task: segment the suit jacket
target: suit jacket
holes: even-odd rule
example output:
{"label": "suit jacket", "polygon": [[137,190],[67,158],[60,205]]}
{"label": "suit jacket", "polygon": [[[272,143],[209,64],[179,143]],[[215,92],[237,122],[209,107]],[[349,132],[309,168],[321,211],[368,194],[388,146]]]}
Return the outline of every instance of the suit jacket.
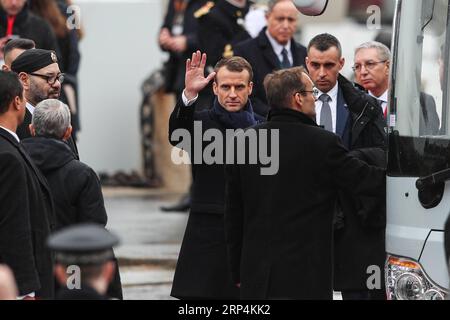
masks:
{"label": "suit jacket", "polygon": [[[249,39],[237,44],[234,49],[234,55],[243,57],[250,63],[253,69],[254,76],[253,79],[254,86],[251,98],[254,109],[256,113],[264,117],[266,117],[269,110],[267,103],[267,99],[263,83],[266,75],[276,70],[280,69],[280,62],[266,34],[267,28],[264,28],[255,39]],[[291,38],[291,50],[293,58],[293,66],[305,66],[305,59],[307,55],[307,51],[305,47]]]}
{"label": "suit jacket", "polygon": [[4,129],[0,128],[0,182],[2,186],[0,190],[0,263],[6,263],[13,271],[18,287],[20,296],[34,291],[39,298],[53,298],[54,292],[53,271],[52,273],[53,263],[52,256],[46,245],[46,240],[54,224],[53,207],[51,195],[46,181],[22,147],[13,136]]}
{"label": "suit jacket", "polygon": [[279,169],[276,175],[261,175],[260,170],[263,165],[226,165],[226,194],[225,217],[226,236],[233,279],[237,283],[241,283],[241,299],[332,299],[332,276],[333,218],[336,195],[339,189],[345,189],[348,193],[380,195],[381,187],[385,180],[384,170],[368,165],[348,155],[346,150],[336,135],[318,127],[315,122],[302,113],[287,109],[270,111],[267,123],[255,126],[259,140],[259,130],[279,130],[279,141],[273,141],[269,146],[269,153],[273,145],[279,146]]}
{"label": "suit jacket", "polygon": [[338,88],[337,104],[336,127],[336,134],[341,137],[342,141],[344,145],[348,149],[350,149],[351,139],[351,133],[352,121],[350,115],[350,113],[341,88]]}
{"label": "suit jacket", "polygon": [[419,135],[439,135],[440,123],[439,117],[436,110],[436,104],[434,98],[431,96],[421,91],[420,96],[420,103],[422,111],[420,114],[419,131]]}
{"label": "suit jacket", "polygon": [[[18,136],[20,140],[21,140],[32,137],[29,128],[30,123],[31,125],[32,119],[32,115],[28,109],[26,109],[24,120],[21,125],[19,125],[16,131],[16,133]],[[66,143],[67,143],[75,155],[77,160],[79,160],[79,155],[77,146],[75,141],[71,135],[70,137]]]}

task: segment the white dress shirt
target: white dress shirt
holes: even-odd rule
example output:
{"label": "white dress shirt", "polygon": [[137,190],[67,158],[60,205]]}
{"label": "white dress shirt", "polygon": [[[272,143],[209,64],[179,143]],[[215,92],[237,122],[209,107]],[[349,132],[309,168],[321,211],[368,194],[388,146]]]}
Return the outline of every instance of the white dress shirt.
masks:
{"label": "white dress shirt", "polygon": [[20,140],[16,133],[2,126],[0,126],[0,128],[1,128],[5,130],[9,133],[19,142],[20,142]]}
{"label": "white dress shirt", "polygon": [[[330,91],[326,93],[331,99],[332,100],[327,103],[330,105],[332,120],[332,124],[333,132],[336,133],[337,108],[338,87],[338,83],[336,83],[336,84]],[[317,99],[316,104],[316,123],[320,125],[320,115],[322,107],[323,102]],[[319,97],[324,93],[319,90]]]}
{"label": "white dress shirt", "polygon": [[382,111],[383,109],[383,114],[386,114],[386,112],[388,101],[388,90],[386,90],[382,95],[378,97],[373,94],[373,93],[369,91],[369,94],[375,98],[381,101]]}
{"label": "white dress shirt", "polygon": [[283,61],[283,57],[282,53],[283,49],[287,49],[288,58],[290,62],[290,63],[293,67],[293,56],[291,50],[291,40],[284,46],[280,44],[271,36],[267,30],[266,31],[266,35],[268,38],[273,50],[278,58],[280,63]]}
{"label": "white dress shirt", "polygon": [[185,90],[183,90],[182,95],[182,100],[185,106],[190,106],[194,104],[196,102],[198,98],[198,93],[193,99],[189,100],[188,99],[185,94]]}
{"label": "white dress shirt", "polygon": [[26,102],[26,107],[31,114],[33,115],[35,107],[28,102]]}

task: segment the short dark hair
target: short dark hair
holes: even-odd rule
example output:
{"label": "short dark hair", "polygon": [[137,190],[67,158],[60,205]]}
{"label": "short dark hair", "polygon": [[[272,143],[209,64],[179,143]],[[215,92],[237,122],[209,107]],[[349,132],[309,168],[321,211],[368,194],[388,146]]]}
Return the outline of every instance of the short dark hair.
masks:
{"label": "short dark hair", "polygon": [[237,56],[233,56],[235,57],[221,59],[221,60],[215,65],[214,70],[216,73],[216,75],[220,68],[224,67],[228,70],[232,72],[241,72],[245,70],[247,70],[249,74],[249,81],[250,83],[253,79],[253,72],[252,67],[249,62],[245,59],[241,57]]}
{"label": "short dark hair", "polygon": [[340,58],[342,55],[342,47],[339,41],[336,37],[332,35],[327,33],[323,33],[316,36],[309,42],[308,49],[308,54],[310,50],[313,47],[322,52],[326,51],[332,47],[336,47],[338,49]]}
{"label": "short dark hair", "polygon": [[273,109],[289,108],[290,99],[293,94],[305,90],[305,85],[302,80],[302,74],[308,74],[307,70],[303,67],[294,67],[294,68],[279,70],[267,75],[264,80],[264,85],[269,106]]}
{"label": "short dark hair", "polygon": [[23,98],[23,87],[16,73],[8,71],[0,71],[0,114],[3,114],[7,112],[12,101],[17,97]]}
{"label": "short dark hair", "polygon": [[18,49],[27,50],[35,48],[35,42],[32,40],[24,38],[19,38],[17,39],[12,39],[8,41],[5,45],[3,49],[3,54],[5,55],[12,51],[14,49]]}

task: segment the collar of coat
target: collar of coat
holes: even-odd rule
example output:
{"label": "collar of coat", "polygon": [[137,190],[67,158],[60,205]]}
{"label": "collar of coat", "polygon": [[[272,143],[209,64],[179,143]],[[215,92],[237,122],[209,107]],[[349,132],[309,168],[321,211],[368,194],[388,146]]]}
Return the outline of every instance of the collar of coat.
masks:
{"label": "collar of coat", "polygon": [[376,99],[364,91],[358,88],[361,88],[350,81],[340,74],[339,73],[338,80],[339,87],[343,94],[345,102],[346,102],[349,109],[354,115],[358,116],[364,112],[370,119],[374,119],[377,117],[382,116],[383,112],[381,107],[378,103]]}
{"label": "collar of coat", "polygon": [[282,109],[271,109],[269,112],[268,117],[268,121],[291,122],[300,122],[304,124],[314,126],[318,126],[315,121],[303,113],[292,109],[284,108]]}

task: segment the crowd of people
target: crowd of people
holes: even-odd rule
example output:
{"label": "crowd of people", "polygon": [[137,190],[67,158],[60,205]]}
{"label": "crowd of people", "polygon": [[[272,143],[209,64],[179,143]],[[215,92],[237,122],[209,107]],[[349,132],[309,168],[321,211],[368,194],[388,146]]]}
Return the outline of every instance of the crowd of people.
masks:
{"label": "crowd of people", "polygon": [[[119,241],[105,229],[107,218],[100,182],[94,170],[80,160],[76,143],[76,132],[78,128],[77,95],[77,74],[80,57],[78,50],[79,30],[69,29],[66,24],[66,8],[70,3],[63,1],[49,1],[1,0],[0,5],[0,45],[2,70],[0,74],[0,166],[2,187],[0,193],[0,257],[2,286],[0,295],[4,298],[33,299],[54,299],[89,298],[96,299],[109,297],[122,299],[122,292],[120,275],[112,247]],[[81,269],[79,290],[66,292],[69,265],[76,265]]]}

